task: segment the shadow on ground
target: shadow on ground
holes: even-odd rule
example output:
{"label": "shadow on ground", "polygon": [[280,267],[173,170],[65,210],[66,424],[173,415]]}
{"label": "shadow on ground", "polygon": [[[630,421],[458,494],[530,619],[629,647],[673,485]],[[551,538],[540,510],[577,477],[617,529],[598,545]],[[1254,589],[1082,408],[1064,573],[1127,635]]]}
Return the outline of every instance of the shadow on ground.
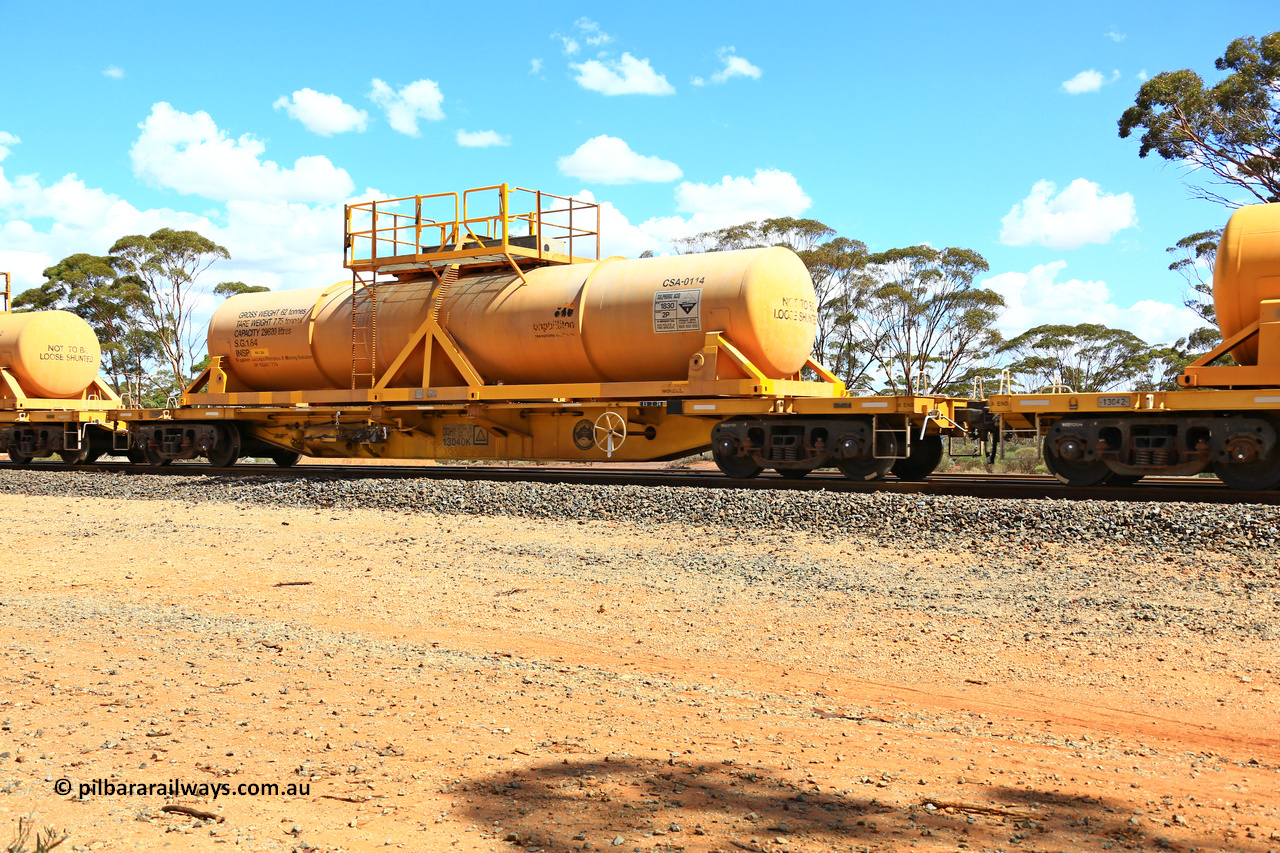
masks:
{"label": "shadow on ground", "polygon": [[1073,798],[1031,789],[974,787],[963,796],[930,798],[927,787],[915,788],[914,780],[889,782],[887,789],[856,783],[854,792],[820,791],[817,786],[766,768],[731,764],[703,765],[630,757],[585,760],[579,756],[457,781],[444,789],[460,798],[455,814],[473,821],[481,834],[511,843],[512,849],[549,851],[884,850],[907,844],[922,850],[1021,848],[1183,850],[1205,841],[1181,826],[1172,829],[1097,798]]}

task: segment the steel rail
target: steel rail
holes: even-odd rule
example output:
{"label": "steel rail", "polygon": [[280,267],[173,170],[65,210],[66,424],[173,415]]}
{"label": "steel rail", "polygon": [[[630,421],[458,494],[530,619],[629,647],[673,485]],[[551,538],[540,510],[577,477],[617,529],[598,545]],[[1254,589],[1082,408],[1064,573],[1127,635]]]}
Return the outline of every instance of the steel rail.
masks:
{"label": "steel rail", "polygon": [[961,496],[995,499],[1099,500],[1117,502],[1181,502],[1280,505],[1280,491],[1242,491],[1230,489],[1214,478],[1149,478],[1129,486],[1067,487],[1047,475],[1020,475],[976,473],[936,474],[924,481],[903,481],[892,477],[876,482],[853,481],[835,472],[816,472],[801,480],[789,480],[767,473],[750,480],[733,480],[716,471],[564,466],[470,466],[456,465],[414,466],[410,465],[306,464],[287,469],[268,464],[243,464],[227,468],[214,468],[199,462],[178,463],[162,467],[109,462],[69,467],[62,463],[36,461],[24,466],[0,462],[0,470],[73,471],[89,473],[165,476],[340,480],[347,479],[419,479],[615,486],[662,486],[725,489],[754,489],[859,493],[887,492],[896,494]]}

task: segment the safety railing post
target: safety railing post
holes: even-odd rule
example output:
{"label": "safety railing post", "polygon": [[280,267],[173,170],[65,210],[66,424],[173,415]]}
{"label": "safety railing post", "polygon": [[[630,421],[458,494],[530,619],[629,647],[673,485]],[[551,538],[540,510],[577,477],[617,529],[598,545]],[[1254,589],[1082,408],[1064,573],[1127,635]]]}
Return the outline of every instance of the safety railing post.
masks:
{"label": "safety railing post", "polygon": [[505,182],[500,185],[499,196],[499,215],[501,219],[501,238],[502,248],[505,253],[508,249],[509,237],[509,193],[508,186]]}
{"label": "safety railing post", "polygon": [[415,207],[415,237],[414,250],[413,254],[417,255],[421,252],[422,242],[421,234],[422,232],[422,196],[416,196]]}
{"label": "safety railing post", "polygon": [[543,254],[542,250],[543,242],[542,236],[543,232],[542,215],[542,194],[540,190],[535,192],[535,207],[536,227],[532,219],[530,224],[532,232],[535,238],[535,243],[538,247],[540,259]]}

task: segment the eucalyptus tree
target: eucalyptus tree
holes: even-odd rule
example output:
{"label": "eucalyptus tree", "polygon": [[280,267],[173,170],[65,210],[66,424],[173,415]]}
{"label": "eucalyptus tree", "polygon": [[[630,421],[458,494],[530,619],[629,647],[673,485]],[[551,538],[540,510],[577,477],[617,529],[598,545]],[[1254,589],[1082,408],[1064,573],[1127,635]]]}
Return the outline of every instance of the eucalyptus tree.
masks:
{"label": "eucalyptus tree", "polygon": [[14,300],[14,310],[66,310],[83,318],[94,330],[102,350],[102,370],[117,388],[123,387],[129,375],[146,372],[146,365],[159,353],[156,336],[145,326],[149,305],[148,295],[137,284],[120,277],[114,258],[81,253],[69,256],[43,271],[45,282],[18,295]]}
{"label": "eucalyptus tree", "polygon": [[1103,392],[1119,388],[1145,390],[1162,382],[1166,371],[1161,368],[1163,360],[1177,357],[1165,348],[1153,348],[1132,332],[1087,323],[1076,325],[1047,324],[1035,327],[1017,336],[1002,346],[999,351],[1016,359],[1007,368],[1021,378],[1024,389],[1033,392],[1047,386],[1066,386],[1077,392]]}
{"label": "eucalyptus tree", "polygon": [[961,393],[1003,342],[995,326],[1005,305],[1001,294],[975,285],[976,276],[990,269],[984,257],[974,250],[954,247],[941,249],[921,245],[869,254],[847,316],[848,339],[861,350],[869,371],[879,375],[889,393]]}
{"label": "eucalyptus tree", "polygon": [[1188,180],[1193,195],[1232,207],[1240,205],[1242,196],[1251,201],[1280,202],[1280,30],[1258,38],[1248,37],[1234,39],[1215,63],[1216,70],[1229,73],[1213,85],[1207,85],[1200,75],[1189,69],[1160,73],[1143,83],[1132,106],[1117,121],[1122,139],[1141,131],[1140,158],[1154,152],[1162,158],[1188,167],[1188,179],[1207,174],[1209,183],[1229,188],[1222,193]]}
{"label": "eucalyptus tree", "polygon": [[258,285],[249,285],[242,282],[237,281],[233,282],[223,282],[214,287],[213,294],[227,298],[234,295],[249,293],[268,292],[270,288]]}
{"label": "eucalyptus tree", "polygon": [[226,249],[194,231],[178,231],[164,227],[148,236],[132,235],[117,240],[110,250],[114,265],[127,281],[141,288],[148,300],[143,316],[148,330],[153,333],[175,384],[180,384],[196,354],[202,347],[202,331],[194,328],[193,318],[201,292],[200,277],[215,261],[231,257]]}

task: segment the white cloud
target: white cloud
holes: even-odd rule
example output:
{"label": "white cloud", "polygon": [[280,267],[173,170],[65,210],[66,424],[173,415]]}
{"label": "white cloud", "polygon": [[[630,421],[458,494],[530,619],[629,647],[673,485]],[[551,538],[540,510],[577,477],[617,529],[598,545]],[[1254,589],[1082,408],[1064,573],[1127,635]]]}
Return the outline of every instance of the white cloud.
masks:
{"label": "white cloud", "polygon": [[125,76],[125,72],[117,66],[113,65],[109,65],[102,73],[103,75],[113,79],[121,79]]}
{"label": "white cloud", "polygon": [[426,78],[409,84],[397,91],[380,79],[375,78],[368,96],[376,105],[383,109],[392,128],[401,133],[416,137],[420,135],[417,119],[440,120],[445,117],[442,107],[443,95],[437,83]]}
{"label": "white cloud", "polygon": [[720,48],[717,53],[723,65],[722,69],[711,76],[711,81],[715,83],[723,83],[735,77],[745,77],[758,80],[762,75],[762,70],[744,58],[736,55],[734,46]]}
{"label": "white cloud", "polygon": [[752,178],[724,176],[718,184],[683,182],[675,190],[676,210],[689,216],[676,215],[652,218],[639,226],[644,232],[668,241],[698,233],[756,220],[786,216],[798,216],[811,206],[812,202],[791,173],[772,169],[761,169]]}
{"label": "white cloud", "polygon": [[564,36],[557,33],[552,35],[552,39],[560,39],[562,46],[562,53],[566,56],[572,56],[577,54],[580,50],[580,46],[576,39],[568,36]]}
{"label": "white cloud", "polygon": [[234,140],[218,128],[209,114],[202,111],[192,114],[180,112],[164,101],[153,105],[150,115],[139,126],[142,132],[130,150],[134,174],[149,184],[215,200],[241,200],[331,202],[348,197],[354,188],[350,175],[322,156],[299,157],[291,169],[281,167],[273,161],[260,159],[266,145],[247,133]]}
{"label": "white cloud", "polygon": [[595,46],[599,46],[613,41],[613,37],[602,31],[597,23],[586,17],[582,17],[575,21],[574,26],[581,32],[584,39],[588,45]]}
{"label": "white cloud", "polygon": [[8,156],[11,151],[10,146],[20,143],[19,137],[8,132],[0,131],[0,161],[2,161]]}
{"label": "white cloud", "polygon": [[667,252],[670,248],[664,240],[647,232],[638,226],[631,224],[627,217],[612,204],[608,202],[597,202],[591,190],[584,189],[573,195],[576,200],[599,203],[601,240],[601,257],[620,256],[635,258],[647,250],[656,254]]}
{"label": "white cloud", "polygon": [[1061,90],[1073,95],[1097,91],[1101,88],[1104,81],[1104,75],[1096,70],[1091,69],[1080,72],[1072,78],[1062,83]]}
{"label": "white cloud", "polygon": [[1115,195],[1101,192],[1098,184],[1079,177],[1055,197],[1056,184],[1047,180],[1036,181],[1028,197],[1015,204],[1002,221],[1001,244],[1018,246],[1036,244],[1055,249],[1077,248],[1087,243],[1107,243],[1116,232],[1137,225],[1134,199],[1130,193]]}
{"label": "white cloud", "polygon": [[705,86],[705,79],[699,76],[695,76],[691,78],[691,84],[695,86]]}
{"label": "white cloud", "polygon": [[490,130],[473,132],[459,129],[456,134],[457,144],[464,147],[483,147],[506,146],[510,144],[510,137],[499,134],[495,131]]}
{"label": "white cloud", "polygon": [[539,58],[531,60],[529,73],[536,75],[541,73],[544,67],[543,60]]}
{"label": "white cloud", "polygon": [[745,215],[749,219],[769,216],[796,215],[810,207],[812,202],[791,173],[773,169],[757,170],[753,178],[724,176],[719,183],[709,185],[684,181],[676,190],[677,210],[695,213]]}
{"label": "white cloud", "polygon": [[576,80],[583,88],[610,96],[627,94],[666,95],[674,94],[675,90],[663,75],[657,73],[650,65],[648,59],[638,60],[628,53],[623,53],[620,60],[591,60],[569,66],[579,73]]}
{"label": "white cloud", "polygon": [[[132,234],[149,234],[162,227],[194,230],[229,249],[231,260],[218,262],[206,275],[205,284],[234,280],[281,289],[328,284],[351,277],[342,267],[342,198],[322,205],[267,199],[237,199],[198,215],[168,208],[140,209],[115,194],[87,186],[72,173],[48,184],[34,174],[9,177],[0,167],[0,268],[13,272],[15,292],[40,284],[42,271],[68,255],[81,252],[104,255],[118,238]],[[210,311],[218,300],[206,299],[199,304]],[[362,198],[381,196],[376,190],[367,189]],[[208,319],[202,315],[196,325]]]}
{"label": "white cloud", "polygon": [[[752,178],[727,176],[715,184],[681,183],[674,192],[675,209],[689,215],[671,215],[655,217],[633,225],[623,213],[608,203],[601,203],[602,257],[615,254],[634,257],[647,250],[660,254],[672,251],[671,241],[701,232],[757,220],[785,216],[798,216],[811,206],[811,201],[791,174],[777,170],[758,170]],[[594,201],[593,193],[583,189],[574,197],[587,201]]]}
{"label": "white cloud", "polygon": [[1126,34],[1117,32],[1114,27],[1104,34],[1105,37],[1117,43],[1122,42],[1127,37]]}
{"label": "white cloud", "polygon": [[595,183],[620,184],[639,182],[664,182],[676,180],[683,176],[680,168],[674,163],[655,156],[642,155],[634,152],[624,140],[606,135],[601,135],[585,141],[573,154],[559,158],[557,165],[561,174]]}
{"label": "white cloud", "polygon": [[1119,305],[1106,282],[1074,279],[1058,282],[1057,277],[1068,265],[1060,260],[1032,267],[1029,273],[1009,272],[996,275],[982,282],[983,286],[1000,293],[1008,306],[996,325],[1008,338],[1044,324],[1078,325],[1084,323],[1097,323],[1113,328],[1127,329],[1151,344],[1170,344],[1204,324],[1199,317],[1187,307],[1151,300],[1140,300],[1126,307]]}
{"label": "white cloud", "polygon": [[344,102],[339,96],[319,92],[309,88],[303,88],[292,93],[290,97],[281,96],[273,104],[274,109],[284,109],[290,117],[301,122],[308,130],[323,136],[352,131],[364,132],[368,125],[368,113]]}
{"label": "white cloud", "polygon": [[1145,81],[1149,78],[1149,74],[1145,68],[1139,71],[1135,76],[1140,81]]}

